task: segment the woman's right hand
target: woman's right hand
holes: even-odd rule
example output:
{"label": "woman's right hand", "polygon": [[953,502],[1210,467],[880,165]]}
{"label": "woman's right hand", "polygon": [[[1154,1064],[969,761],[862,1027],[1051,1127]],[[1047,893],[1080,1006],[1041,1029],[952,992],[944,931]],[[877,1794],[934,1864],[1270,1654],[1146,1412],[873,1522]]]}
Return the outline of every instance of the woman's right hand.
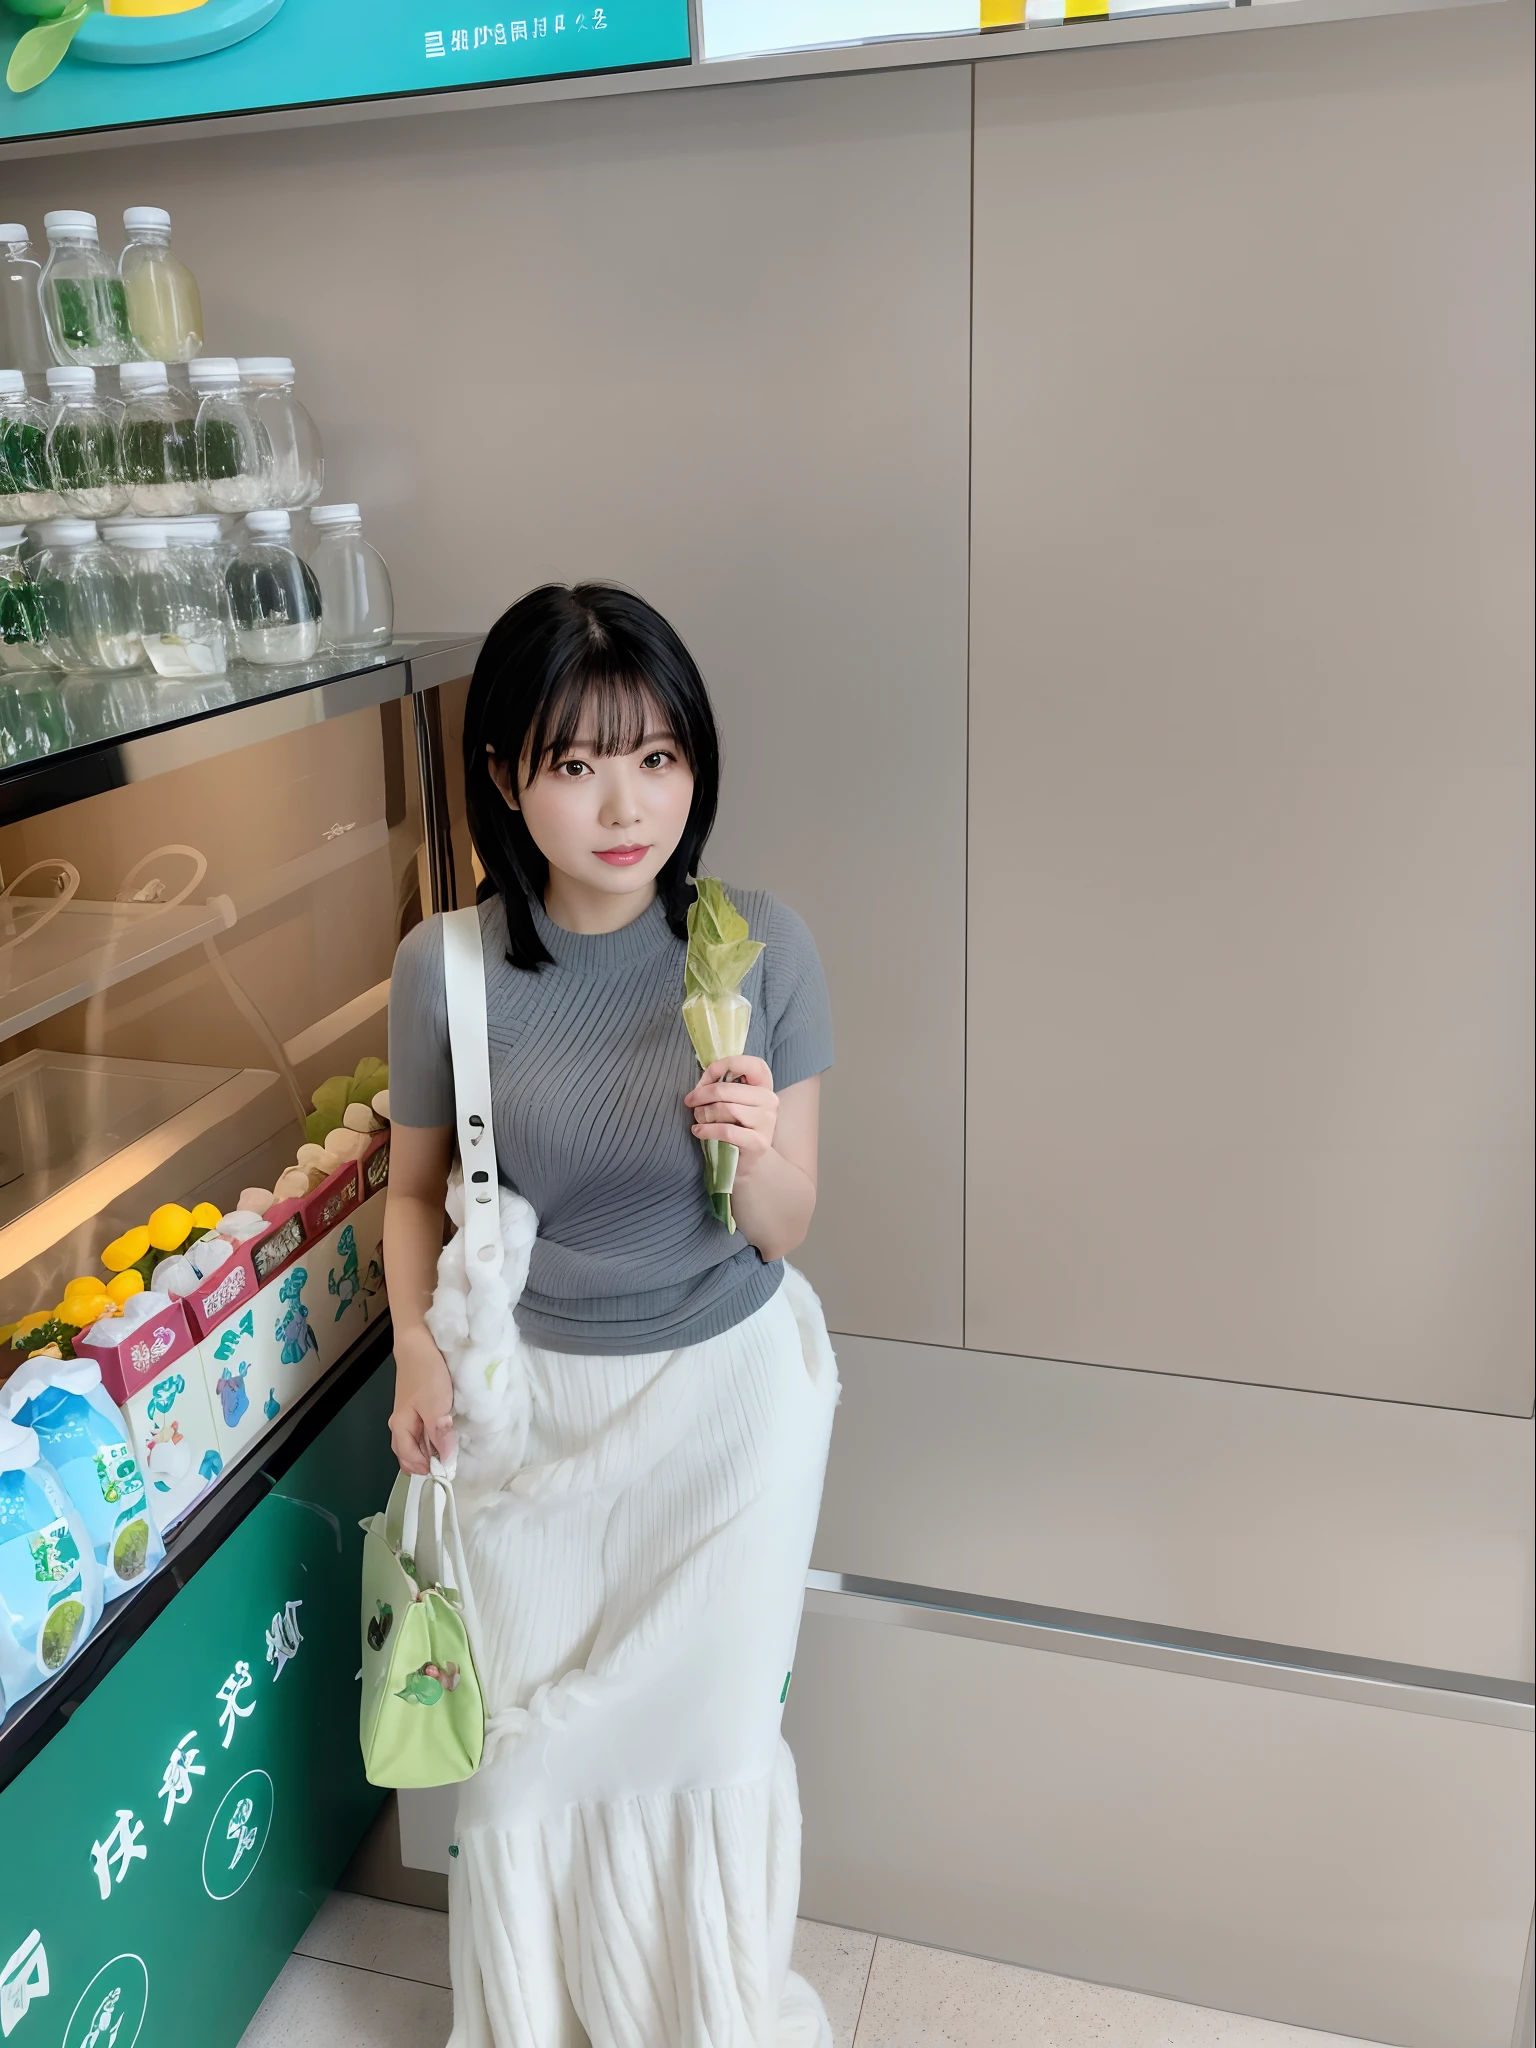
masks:
{"label": "woman's right hand", "polygon": [[403,1471],[425,1476],[434,1457],[444,1464],[450,1461],[458,1445],[453,1422],[454,1389],[447,1365],[424,1326],[395,1334],[396,1378],[395,1401],[389,1424],[393,1451]]}

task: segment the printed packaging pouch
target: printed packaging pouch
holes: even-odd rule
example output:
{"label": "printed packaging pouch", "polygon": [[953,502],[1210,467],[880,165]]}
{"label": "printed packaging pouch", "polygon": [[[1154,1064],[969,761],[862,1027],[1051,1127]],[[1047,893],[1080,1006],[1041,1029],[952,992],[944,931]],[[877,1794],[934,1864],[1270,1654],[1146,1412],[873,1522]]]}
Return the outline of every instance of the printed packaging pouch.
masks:
{"label": "printed packaging pouch", "polygon": [[485,1708],[473,1652],[474,1612],[466,1580],[451,1481],[435,1460],[430,1478],[399,1474],[386,1511],[363,1522],[361,1744],[367,1779],[376,1786],[426,1788],[461,1782],[475,1774],[484,1746]]}
{"label": "printed packaging pouch", "polygon": [[21,1368],[6,1388],[6,1407],[12,1420],[36,1432],[42,1457],[56,1472],[90,1536],[102,1574],[104,1597],[110,1603],[140,1582],[164,1555],[164,1544],[150,1511],[145,1482],[130,1444],[127,1422],[102,1385],[99,1367],[92,1360],[41,1362]]}
{"label": "printed packaging pouch", "polygon": [[0,1687],[10,1707],[60,1670],[94,1630],[103,1609],[101,1576],[91,1539],[56,1473],[41,1456],[36,1433],[10,1420],[0,1420]]}

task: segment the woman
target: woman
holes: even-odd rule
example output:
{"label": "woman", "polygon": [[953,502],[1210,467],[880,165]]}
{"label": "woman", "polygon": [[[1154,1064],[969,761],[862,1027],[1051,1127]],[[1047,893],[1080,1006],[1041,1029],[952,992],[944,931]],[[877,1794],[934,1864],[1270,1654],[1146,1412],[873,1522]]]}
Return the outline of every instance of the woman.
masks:
{"label": "woman", "polygon": [[[838,1385],[818,1301],[783,1259],[802,1242],[815,1204],[819,1081],[833,1054],[825,986],[811,935],[793,913],[761,891],[730,891],[763,950],[742,984],[753,1010],[746,1054],[699,1070],[681,1019],[688,904],[716,807],[720,746],[703,678],[671,626],[633,594],[587,585],[536,589],[503,615],[486,640],[468,697],[464,738],[468,817],[480,859],[493,1127],[513,1294],[527,1261],[513,1341],[454,1383],[435,1335],[462,1361],[467,1325],[462,1254],[441,1253],[455,1103],[438,918],[412,931],[398,952],[390,1001],[391,1182],[384,1240],[398,1365],[392,1444],[406,1471],[457,1451],[489,1720],[485,1761],[461,1793],[450,1885],[456,2048],[816,2048],[832,2039],[816,1995],[788,1970],[799,1884],[799,1808],[792,1761],[779,1733]],[[735,1143],[734,1234],[711,1211],[699,1139]]]}

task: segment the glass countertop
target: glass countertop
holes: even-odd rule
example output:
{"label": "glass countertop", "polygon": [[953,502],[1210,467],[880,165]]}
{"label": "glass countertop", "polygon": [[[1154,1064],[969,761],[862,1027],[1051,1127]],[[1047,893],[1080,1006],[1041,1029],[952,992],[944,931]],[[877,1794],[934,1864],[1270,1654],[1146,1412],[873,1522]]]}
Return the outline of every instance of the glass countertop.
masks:
{"label": "glass countertop", "polygon": [[[184,683],[162,683],[150,669],[113,675],[64,675],[54,672],[0,674],[0,789],[39,766],[120,746],[140,736],[303,693],[350,678],[377,677],[380,702],[470,672],[479,637],[462,634],[400,636],[375,652],[330,652],[303,664],[279,667],[232,666],[225,676]],[[386,686],[391,670],[397,687]]]}

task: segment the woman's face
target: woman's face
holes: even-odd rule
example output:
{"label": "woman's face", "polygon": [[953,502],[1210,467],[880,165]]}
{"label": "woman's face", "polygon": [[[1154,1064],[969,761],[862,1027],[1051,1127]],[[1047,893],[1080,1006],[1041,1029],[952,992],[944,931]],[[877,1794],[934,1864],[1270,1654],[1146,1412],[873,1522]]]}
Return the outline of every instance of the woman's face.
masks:
{"label": "woman's face", "polygon": [[623,755],[602,755],[593,746],[592,721],[585,717],[572,748],[536,767],[526,761],[520,766],[515,790],[509,765],[492,755],[491,774],[504,798],[521,812],[533,841],[556,874],[583,889],[609,896],[654,893],[656,878],[682,838],[692,802],[694,775],[660,712],[652,709],[638,747]]}

